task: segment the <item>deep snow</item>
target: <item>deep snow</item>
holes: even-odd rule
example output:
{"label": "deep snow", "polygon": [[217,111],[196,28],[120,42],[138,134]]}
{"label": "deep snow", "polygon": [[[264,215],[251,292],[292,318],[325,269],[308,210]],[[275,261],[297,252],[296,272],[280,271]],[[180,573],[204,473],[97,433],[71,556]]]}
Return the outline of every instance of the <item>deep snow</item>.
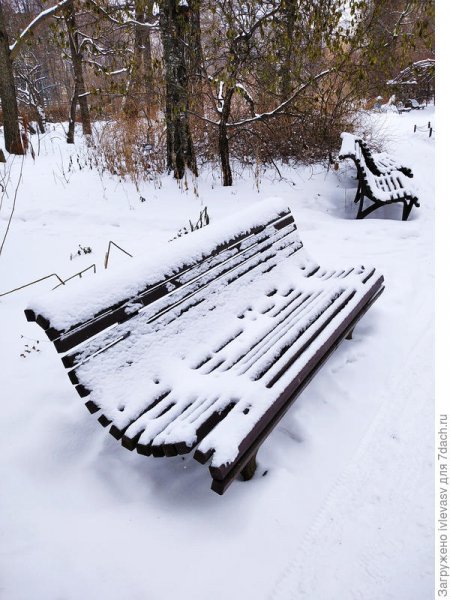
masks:
{"label": "deep snow", "polygon": [[[23,310],[32,296],[57,284],[53,279],[0,298],[0,385],[2,400],[2,433],[0,437],[1,519],[0,597],[10,600],[135,599],[258,600],[374,600],[394,598],[421,600],[433,597],[433,341],[434,139],[412,129],[434,120],[434,108],[405,114],[372,115],[373,121],[387,132],[389,150],[413,169],[421,203],[406,223],[399,220],[400,207],[390,206],[356,222],[351,164],[327,173],[323,168],[284,169],[289,181],[278,181],[274,173],[240,179],[233,188],[223,188],[210,174],[180,187],[170,178],[136,188],[87,169],[69,171],[69,155],[83,150],[81,139],[75,148],[66,146],[58,128],[44,136],[36,161],[26,156],[14,216],[0,261],[0,293],[54,272],[65,278],[95,262],[100,270],[109,239],[114,241],[136,257],[152,256],[206,205],[213,222],[268,196],[279,196],[291,207],[308,254],[325,267],[373,263],[385,277],[387,289],[355,329],[354,339],[344,343],[307,388],[259,451],[259,471],[250,483],[235,482],[222,498],[210,492],[208,471],[191,458],[154,459],[125,451],[88,413],[67,378],[55,350],[38,327],[25,321]],[[0,209],[0,240],[8,222],[21,160],[15,158],[9,194]],[[135,260],[113,249],[109,268]],[[74,290],[95,274],[91,272],[69,283]],[[93,252],[69,260],[80,244]]]}

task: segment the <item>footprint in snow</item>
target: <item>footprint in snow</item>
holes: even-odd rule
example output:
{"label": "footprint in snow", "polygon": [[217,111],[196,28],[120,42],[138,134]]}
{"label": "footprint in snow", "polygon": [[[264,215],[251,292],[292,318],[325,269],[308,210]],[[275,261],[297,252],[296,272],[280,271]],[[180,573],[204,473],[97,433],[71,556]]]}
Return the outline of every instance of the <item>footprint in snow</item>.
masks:
{"label": "footprint in snow", "polygon": [[357,362],[357,361],[365,356],[365,354],[361,352],[350,352],[345,358],[345,359],[335,366],[331,368],[331,372],[334,374],[338,372],[349,364],[351,364]]}
{"label": "footprint in snow", "polygon": [[279,431],[286,435],[293,441],[297,443],[302,443],[303,439],[299,433],[287,427],[281,427],[280,426]]}
{"label": "footprint in snow", "polygon": [[410,232],[405,232],[400,235],[400,239],[418,238],[420,237],[420,233],[417,231],[408,231]]}

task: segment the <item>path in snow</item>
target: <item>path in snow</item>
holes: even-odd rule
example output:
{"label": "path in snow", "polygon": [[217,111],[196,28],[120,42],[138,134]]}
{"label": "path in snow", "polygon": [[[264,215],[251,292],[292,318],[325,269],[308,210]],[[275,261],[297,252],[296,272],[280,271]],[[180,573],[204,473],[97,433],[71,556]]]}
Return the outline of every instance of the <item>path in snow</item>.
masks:
{"label": "path in snow", "polygon": [[433,368],[433,357],[429,352],[433,342],[433,317],[429,306],[423,328],[401,370],[388,380],[382,406],[364,437],[356,454],[334,485],[311,526],[305,534],[302,543],[295,556],[276,584],[269,600],[330,600],[336,598],[344,600],[396,600],[404,598],[410,600],[431,600],[434,572],[430,555],[434,542],[433,531],[430,521],[429,493],[433,486],[433,431],[425,425],[433,421],[433,381],[422,376]]}

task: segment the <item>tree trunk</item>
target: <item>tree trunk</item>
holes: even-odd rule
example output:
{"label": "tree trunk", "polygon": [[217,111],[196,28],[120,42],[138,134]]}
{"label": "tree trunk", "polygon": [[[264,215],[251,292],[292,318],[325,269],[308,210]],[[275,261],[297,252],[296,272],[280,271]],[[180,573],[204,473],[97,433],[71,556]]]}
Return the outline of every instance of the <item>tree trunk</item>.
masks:
{"label": "tree trunk", "polygon": [[173,171],[175,178],[181,179],[184,175],[187,166],[197,177],[198,173],[188,116],[189,102],[188,86],[189,82],[188,76],[186,50],[188,46],[187,39],[189,28],[189,8],[179,4],[178,0],[165,0],[161,3],[160,14],[160,24],[163,46],[166,75],[166,109],[165,113],[167,132],[167,166],[169,171]]}
{"label": "tree trunk", "polygon": [[69,125],[67,137],[67,144],[74,144],[74,137],[76,117],[77,99],[77,92],[75,88],[72,98],[70,108],[69,121]]}
{"label": "tree trunk", "polygon": [[38,127],[41,134],[45,134],[46,116],[45,111],[41,103],[36,106],[37,119]]}
{"label": "tree trunk", "polygon": [[228,133],[226,126],[230,115],[232,98],[234,91],[234,87],[226,92],[224,99],[219,127],[219,153],[221,162],[222,174],[222,180],[223,186],[232,186],[232,174],[230,162]]}
{"label": "tree trunk", "polygon": [[[75,86],[75,91],[71,106],[69,126],[69,131],[73,116],[73,128],[75,123],[74,113],[76,115],[76,104],[79,103],[82,125],[82,130],[84,135],[90,135],[92,132],[89,109],[84,80],[82,61],[82,54],[79,48],[74,3],[70,2],[65,10],[64,17],[69,36],[69,44],[74,74]],[[73,105],[75,99],[75,110],[73,110]],[[68,135],[68,143],[74,143],[69,141]]]}
{"label": "tree trunk", "polygon": [[5,145],[7,151],[12,154],[20,155],[25,154],[20,132],[16,92],[12,64],[9,47],[9,42],[6,30],[3,12],[2,0],[0,0],[0,96],[2,104],[3,121],[4,125]]}
{"label": "tree trunk", "polygon": [[221,122],[219,128],[219,153],[221,161],[222,175],[223,186],[232,186],[232,175],[230,163],[229,150],[229,145],[226,125]]}

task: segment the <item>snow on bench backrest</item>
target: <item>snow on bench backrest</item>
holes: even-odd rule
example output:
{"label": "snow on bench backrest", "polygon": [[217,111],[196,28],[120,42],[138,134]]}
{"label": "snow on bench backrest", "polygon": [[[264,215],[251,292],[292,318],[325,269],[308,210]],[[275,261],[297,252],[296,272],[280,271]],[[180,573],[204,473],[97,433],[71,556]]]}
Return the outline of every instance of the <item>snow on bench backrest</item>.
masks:
{"label": "snow on bench backrest", "polygon": [[86,324],[90,324],[89,335],[80,333],[65,347],[56,349],[63,351],[97,333],[125,316],[133,314],[142,304],[134,305],[133,300],[142,293],[152,296],[150,302],[169,293],[175,286],[166,280],[189,271],[192,267],[217,255],[216,263],[227,260],[231,251],[226,251],[230,246],[253,233],[264,230],[267,225],[277,220],[281,223],[277,227],[293,221],[289,208],[282,201],[275,199],[269,199],[216,223],[169,243],[157,256],[133,259],[132,268],[128,265],[123,268],[103,272],[88,280],[84,280],[77,286],[60,287],[52,292],[36,298],[29,305],[26,312],[28,320],[37,320],[47,331],[50,339],[55,339],[63,332],[87,328]]}
{"label": "snow on bench backrest", "polygon": [[355,159],[359,159],[361,155],[361,149],[359,143],[358,143],[361,138],[352,134],[346,132],[342,132],[341,137],[342,141],[341,146],[339,153],[339,158],[351,157]]}

